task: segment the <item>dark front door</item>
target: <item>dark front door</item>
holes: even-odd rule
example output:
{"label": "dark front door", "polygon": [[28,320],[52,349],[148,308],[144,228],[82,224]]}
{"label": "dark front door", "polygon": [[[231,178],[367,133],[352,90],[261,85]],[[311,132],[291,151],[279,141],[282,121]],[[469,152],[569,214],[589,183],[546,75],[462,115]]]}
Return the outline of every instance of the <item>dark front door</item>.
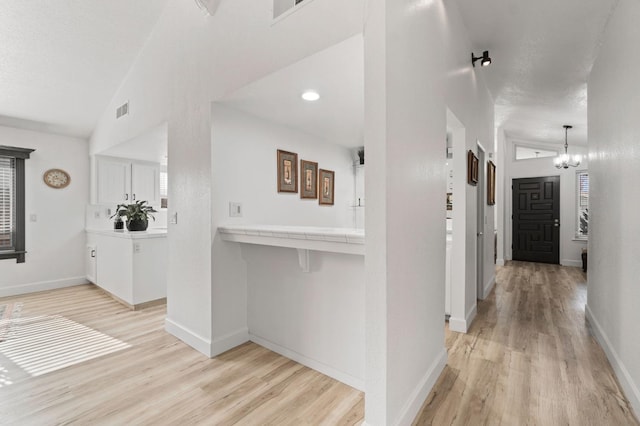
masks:
{"label": "dark front door", "polygon": [[559,176],[548,177],[513,179],[512,184],[513,215],[512,252],[513,260],[559,264],[559,258],[559,182]]}

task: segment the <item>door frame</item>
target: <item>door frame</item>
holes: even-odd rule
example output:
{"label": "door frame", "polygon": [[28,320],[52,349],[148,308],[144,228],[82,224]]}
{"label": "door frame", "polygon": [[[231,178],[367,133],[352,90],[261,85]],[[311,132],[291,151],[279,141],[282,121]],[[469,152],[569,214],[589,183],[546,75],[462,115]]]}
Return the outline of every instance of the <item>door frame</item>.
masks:
{"label": "door frame", "polygon": [[476,188],[477,199],[476,206],[477,213],[476,222],[476,299],[480,300],[484,299],[484,243],[485,219],[486,215],[485,208],[486,186],[486,151],[479,141],[476,142],[479,164],[478,182]]}

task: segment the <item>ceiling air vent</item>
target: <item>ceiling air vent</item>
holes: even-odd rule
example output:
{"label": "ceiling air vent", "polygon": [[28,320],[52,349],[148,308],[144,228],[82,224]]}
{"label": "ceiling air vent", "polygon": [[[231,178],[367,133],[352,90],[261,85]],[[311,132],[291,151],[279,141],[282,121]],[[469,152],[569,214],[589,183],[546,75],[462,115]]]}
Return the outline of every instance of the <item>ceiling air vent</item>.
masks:
{"label": "ceiling air vent", "polygon": [[127,100],[127,102],[120,106],[116,109],[116,119],[122,118],[121,117],[129,114],[129,103]]}
{"label": "ceiling air vent", "polygon": [[296,6],[304,2],[305,4],[310,2],[312,0],[273,0],[274,6],[274,10],[273,8],[274,13],[273,17],[275,19],[283,15],[287,12],[291,11]]}

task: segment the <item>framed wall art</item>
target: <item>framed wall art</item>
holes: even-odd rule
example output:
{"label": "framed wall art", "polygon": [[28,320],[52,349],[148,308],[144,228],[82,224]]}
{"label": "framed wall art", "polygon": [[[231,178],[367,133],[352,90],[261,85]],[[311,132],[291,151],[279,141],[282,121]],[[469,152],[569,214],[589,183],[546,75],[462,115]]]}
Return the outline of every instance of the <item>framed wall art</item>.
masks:
{"label": "framed wall art", "polygon": [[473,151],[469,150],[467,158],[467,172],[468,184],[475,186],[478,182],[478,176],[479,162],[478,158]]}
{"label": "framed wall art", "polygon": [[487,164],[487,205],[495,205],[496,181],[496,168],[495,164],[491,160]]}
{"label": "framed wall art", "polygon": [[303,199],[318,199],[318,163],[304,160],[300,160],[300,197]]}
{"label": "framed wall art", "polygon": [[320,169],[319,172],[319,205],[334,205],[334,191],[335,183],[334,181],[335,175],[334,171]]}
{"label": "framed wall art", "polygon": [[298,193],[297,161],[298,162],[297,154],[281,150],[277,150],[277,188],[278,192],[283,192]]}
{"label": "framed wall art", "polygon": [[453,210],[452,209],[452,194],[450,191],[448,194],[447,192],[446,203],[446,209],[449,211]]}

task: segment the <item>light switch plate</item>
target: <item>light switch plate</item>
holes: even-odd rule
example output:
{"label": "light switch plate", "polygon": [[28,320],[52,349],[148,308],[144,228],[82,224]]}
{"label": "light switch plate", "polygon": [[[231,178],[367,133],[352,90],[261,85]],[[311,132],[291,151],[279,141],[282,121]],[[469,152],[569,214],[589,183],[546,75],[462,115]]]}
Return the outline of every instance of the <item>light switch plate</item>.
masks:
{"label": "light switch plate", "polygon": [[230,202],[229,205],[229,216],[232,217],[242,217],[242,203],[236,202]]}

